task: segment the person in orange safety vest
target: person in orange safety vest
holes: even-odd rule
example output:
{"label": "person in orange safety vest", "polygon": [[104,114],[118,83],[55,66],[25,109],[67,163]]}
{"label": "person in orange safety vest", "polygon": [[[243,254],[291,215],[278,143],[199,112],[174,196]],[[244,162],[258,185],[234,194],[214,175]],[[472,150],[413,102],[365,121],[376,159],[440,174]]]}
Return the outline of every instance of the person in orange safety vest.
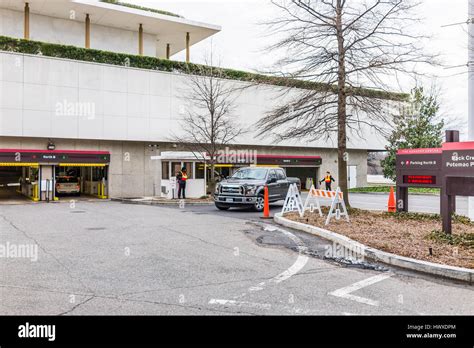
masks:
{"label": "person in orange safety vest", "polygon": [[183,199],[186,199],[186,193],[185,195],[186,187],[186,182],[188,178],[187,173],[187,171],[185,167],[182,168],[182,169],[176,176],[177,181],[178,185],[178,199],[182,198],[181,197],[181,195]]}
{"label": "person in orange safety vest", "polygon": [[335,182],[335,180],[332,176],[329,171],[327,171],[325,177],[319,182],[320,184],[324,181],[325,182],[325,186],[327,191],[331,191],[332,190],[331,187],[332,182]]}

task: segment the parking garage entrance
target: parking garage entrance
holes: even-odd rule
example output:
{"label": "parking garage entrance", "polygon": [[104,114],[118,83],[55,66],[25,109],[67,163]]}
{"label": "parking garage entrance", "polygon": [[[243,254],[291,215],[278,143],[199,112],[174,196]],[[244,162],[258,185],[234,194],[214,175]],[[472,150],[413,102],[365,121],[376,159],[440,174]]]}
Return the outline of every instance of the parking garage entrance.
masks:
{"label": "parking garage entrance", "polygon": [[240,167],[250,165],[280,167],[284,169],[288,177],[296,177],[300,179],[302,189],[309,190],[313,184],[317,187],[319,186],[318,179],[320,175],[320,167],[322,164],[322,158],[319,156],[295,155],[272,155],[258,154],[256,157],[256,164],[244,164],[240,163],[229,169],[231,174]]}
{"label": "parking garage entrance", "polygon": [[[302,189],[309,190],[313,183],[317,188],[319,184],[320,168],[322,164],[322,156],[294,155],[276,155],[256,154],[252,161],[248,161],[245,157],[242,161],[238,156],[222,155],[218,157],[220,161],[215,165],[216,175],[220,176],[224,178],[232,175],[240,168],[248,166],[267,166],[280,167],[284,169],[288,177],[296,177],[300,179]],[[208,176],[209,178],[210,173],[209,171]]]}
{"label": "parking garage entrance", "polygon": [[22,163],[0,162],[0,202],[20,203],[29,199],[36,202],[39,195],[37,185],[39,172],[39,165],[36,163]]}
{"label": "parking garage entrance", "polygon": [[77,196],[86,196],[97,197],[103,199],[108,198],[108,165],[95,163],[67,163],[63,164],[60,164],[54,167],[55,187],[55,199],[61,199],[62,197]]}
{"label": "parking garage entrance", "polygon": [[87,196],[104,199],[108,197],[108,168],[110,160],[110,153],[102,151],[82,151],[11,149],[0,149],[0,203],[30,200],[35,202],[40,201],[54,201],[73,196]]}

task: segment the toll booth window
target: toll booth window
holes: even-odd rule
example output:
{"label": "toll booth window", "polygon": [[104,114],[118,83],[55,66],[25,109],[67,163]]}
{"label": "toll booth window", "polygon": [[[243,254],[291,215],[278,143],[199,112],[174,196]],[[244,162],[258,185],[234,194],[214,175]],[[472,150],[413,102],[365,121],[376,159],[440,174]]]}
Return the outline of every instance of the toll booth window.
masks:
{"label": "toll booth window", "polygon": [[29,176],[30,182],[36,182],[38,179],[39,173],[39,169],[37,168],[30,168],[29,171]]}
{"label": "toll booth window", "polygon": [[26,183],[32,183],[37,181],[39,172],[38,168],[34,168],[26,167],[25,170],[24,174],[24,178],[22,178],[22,182],[23,181]]}
{"label": "toll booth window", "polygon": [[162,163],[162,179],[167,180],[170,178],[169,173],[169,172],[170,163],[166,161],[163,162]]}
{"label": "toll booth window", "polygon": [[188,179],[193,179],[193,163],[191,162],[185,162],[183,166],[186,168]]}
{"label": "toll booth window", "polygon": [[172,170],[171,174],[172,176],[176,176],[181,170],[182,166],[181,168],[181,162],[172,162]]}
{"label": "toll booth window", "polygon": [[204,167],[205,169],[205,164],[203,163],[196,163],[195,165],[196,169],[195,178],[198,179],[204,179],[205,174]]}

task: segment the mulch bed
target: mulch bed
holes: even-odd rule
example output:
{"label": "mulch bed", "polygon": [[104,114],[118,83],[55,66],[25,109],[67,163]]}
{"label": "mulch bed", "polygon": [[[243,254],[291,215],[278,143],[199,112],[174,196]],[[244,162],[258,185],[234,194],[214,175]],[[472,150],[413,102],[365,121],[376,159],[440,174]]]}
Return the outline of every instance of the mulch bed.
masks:
{"label": "mulch bed", "polygon": [[[474,269],[474,224],[463,218],[456,218],[453,222],[453,236],[447,236],[441,232],[441,221],[438,215],[405,213],[393,214],[378,212],[372,212],[355,209],[350,209],[350,224],[343,218],[338,221],[333,218],[327,227],[325,221],[327,214],[327,209],[323,209],[324,216],[321,218],[317,212],[311,213],[307,211],[302,219],[296,212],[284,214],[285,218],[323,228],[343,235],[376,249],[416,259],[454,266]],[[431,247],[432,255],[428,252]]]}

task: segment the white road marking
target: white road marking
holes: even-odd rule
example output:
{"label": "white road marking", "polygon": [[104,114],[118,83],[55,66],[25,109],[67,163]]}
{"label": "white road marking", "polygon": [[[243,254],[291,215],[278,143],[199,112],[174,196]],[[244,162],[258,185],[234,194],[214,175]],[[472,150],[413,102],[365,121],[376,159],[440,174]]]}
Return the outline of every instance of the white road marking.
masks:
{"label": "white road marking", "polygon": [[[277,284],[288,279],[300,271],[305,266],[309,259],[308,256],[302,254],[302,252],[306,252],[307,248],[301,240],[301,239],[296,236],[290,232],[274,226],[266,224],[264,224],[263,227],[265,231],[280,231],[293,241],[297,246],[299,254],[295,262],[286,270],[269,280],[268,283],[272,282]],[[248,292],[255,292],[264,290],[266,282],[261,282],[256,286],[252,286],[248,288]],[[234,300],[228,300],[231,301],[235,301],[237,299],[245,297],[246,293],[233,297]]]}
{"label": "white road marking", "polygon": [[[266,231],[279,231],[286,235],[290,239],[296,244],[299,253],[297,258],[293,265],[292,265],[286,270],[269,280],[269,282],[278,283],[282,282],[290,278],[304,268],[309,259],[310,258],[302,253],[307,251],[307,247],[304,244],[301,239],[296,236],[292,233],[283,229],[273,226],[265,224],[263,229]],[[261,282],[257,286],[253,286],[248,289],[249,293],[250,292],[260,291],[264,289],[265,282]]]}
{"label": "white road marking", "polygon": [[272,282],[279,283],[288,279],[297,273],[302,269],[303,269],[306,264],[308,261],[308,257],[300,254],[294,264],[286,270],[275,277],[271,280]]}
{"label": "white road marking", "polygon": [[329,293],[329,295],[339,297],[374,306],[378,306],[380,302],[366,298],[353,295],[351,293],[389,278],[394,274],[389,273],[387,274],[382,274],[371,277],[355,283],[346,287],[339,289]]}
{"label": "white road marking", "polygon": [[272,305],[268,304],[256,303],[252,302],[242,301],[229,300],[221,299],[210,299],[209,304],[221,305],[226,306],[247,307],[255,308],[260,309],[270,309]]}
{"label": "white road marking", "polygon": [[310,258],[302,253],[307,251],[307,248],[301,240],[301,239],[296,236],[292,233],[283,229],[277,228],[277,230],[283,233],[294,242],[297,246],[299,254],[296,260],[293,265],[286,270],[275,277],[271,280],[272,282],[279,283],[288,279],[300,271],[305,266],[309,259]]}

